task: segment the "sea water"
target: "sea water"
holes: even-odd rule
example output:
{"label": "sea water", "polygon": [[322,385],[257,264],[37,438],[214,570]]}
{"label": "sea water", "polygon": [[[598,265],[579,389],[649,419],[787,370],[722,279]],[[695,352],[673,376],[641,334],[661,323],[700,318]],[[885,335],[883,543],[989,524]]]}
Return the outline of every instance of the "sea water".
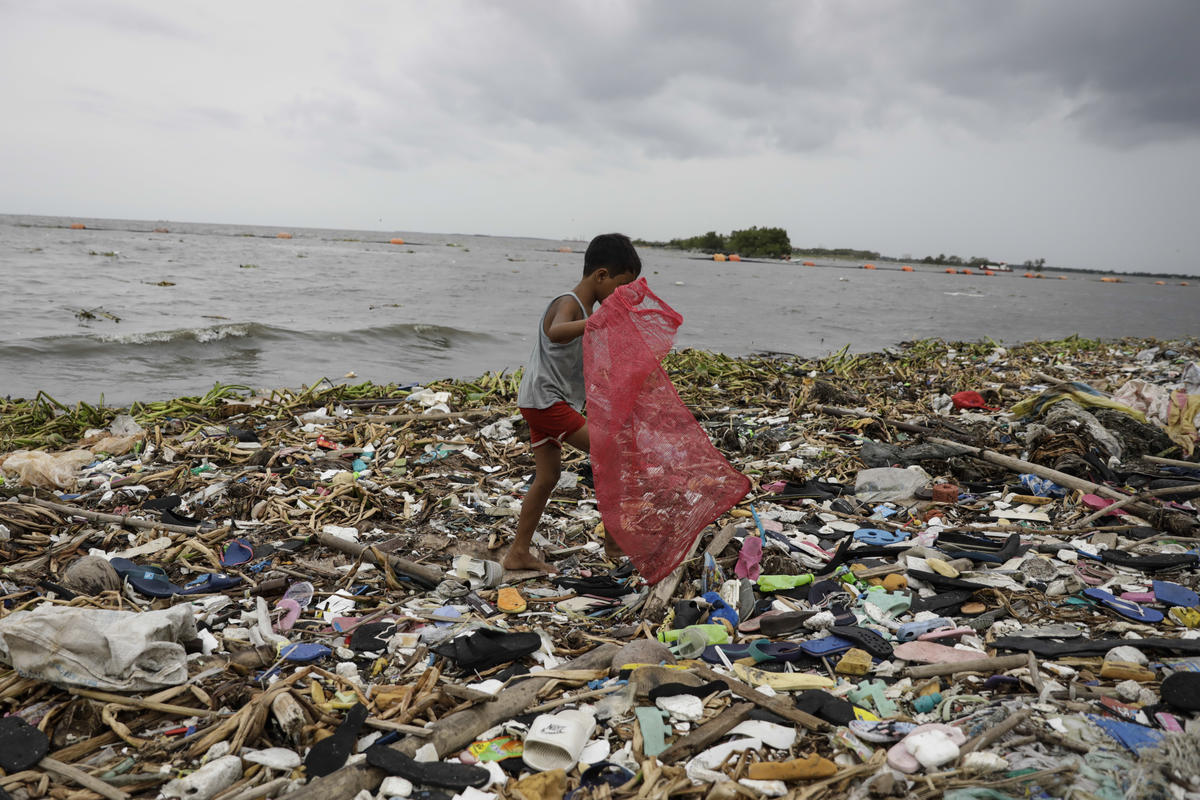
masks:
{"label": "sea water", "polygon": [[[586,242],[417,232],[308,229],[179,222],[0,216],[0,272],[4,286],[0,317],[0,396],[31,397],[42,391],[64,403],[103,401],[110,405],[205,393],[217,382],[267,389],[335,382],[419,383],[446,377],[467,378],[522,366],[531,349],[538,318],[552,296],[571,289],[579,280]],[[694,253],[642,247],[643,273],[654,291],[685,317],[676,345],[739,355],[768,352],[820,357],[847,346],[857,353],[913,339],[1021,341],[1064,337],[1193,336],[1200,333],[1200,286],[1156,286],[1151,278],[1130,277],[1120,284],[1101,283],[1095,274],[1028,280],[1018,274],[950,275],[933,266],[902,273],[896,264],[865,271],[858,262],[821,260],[809,268],[796,261],[717,262]]]}

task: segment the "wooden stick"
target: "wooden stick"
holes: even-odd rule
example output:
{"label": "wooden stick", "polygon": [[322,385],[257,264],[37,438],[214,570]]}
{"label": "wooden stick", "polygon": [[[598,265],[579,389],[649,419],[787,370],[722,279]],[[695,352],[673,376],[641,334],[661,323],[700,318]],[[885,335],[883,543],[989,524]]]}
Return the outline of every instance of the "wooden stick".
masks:
{"label": "wooden stick", "polygon": [[[697,536],[683,561],[665,578],[653,587],[643,609],[643,618],[658,623],[665,615],[667,606],[674,594],[677,586],[683,575],[685,567],[697,548],[700,536]],[[715,556],[723,550],[733,538],[737,525],[727,525],[714,535],[705,552]]]}
{"label": "wooden stick", "polygon": [[111,800],[130,800],[130,795],[75,767],[45,756],[39,763],[40,767],[48,772],[52,772],[67,780],[78,784]]}
{"label": "wooden stick", "polygon": [[[955,442],[951,440],[930,436],[927,441],[959,448],[961,452],[982,460],[1002,466],[1017,472],[1028,472],[1053,481],[1063,486],[1116,500],[1126,500],[1130,496],[1109,488],[1050,468],[992,451]],[[1157,527],[1161,524],[1171,532],[1183,536],[1188,536],[1197,524],[1188,516],[1140,502],[1130,502],[1128,506],[1134,513],[1151,521]]]}
{"label": "wooden stick", "polygon": [[1190,486],[1182,486],[1167,487],[1151,490],[1127,497],[1095,511],[1072,525],[1073,528],[1081,528],[1113,511],[1144,499],[1173,494],[1194,495],[1200,495],[1200,485]]}
{"label": "wooden stick", "polygon": [[1145,461],[1155,464],[1170,466],[1175,466],[1200,470],[1200,462],[1196,462],[1145,455],[1141,457]]}
{"label": "wooden stick", "polygon": [[736,705],[722,712],[670,746],[656,757],[662,764],[671,764],[691,756],[703,749],[746,719],[754,706],[749,702]]}
{"label": "wooden stick", "polygon": [[201,709],[170,704],[132,697],[96,690],[73,687],[68,690],[75,695],[116,705],[190,717],[195,716],[202,718],[215,714],[211,709]]}
{"label": "wooden stick", "polygon": [[1026,654],[1019,655],[991,657],[960,662],[921,665],[907,668],[906,673],[910,678],[921,678],[954,674],[961,672],[997,672],[1029,665]]}
{"label": "wooden stick", "polygon": [[[420,420],[435,421],[463,417],[467,418],[479,416],[484,416],[496,413],[511,413],[505,410],[488,407],[483,408],[459,411],[422,413],[418,412],[392,415],[366,415],[366,420],[371,422],[398,423]],[[362,418],[347,418],[352,422],[359,422]]]}
{"label": "wooden stick", "polygon": [[986,746],[1002,737],[1027,719],[1030,715],[1030,710],[1025,708],[1011,715],[1001,722],[982,732],[964,744],[960,750],[961,755],[965,755]]}
{"label": "wooden stick", "polygon": [[[175,533],[197,534],[199,528],[176,525],[124,515],[109,514],[90,511],[74,506],[50,502],[26,495],[19,495],[17,501],[36,505],[95,522],[112,523],[135,528],[163,530]],[[228,526],[224,526],[224,530],[228,530]]]}
{"label": "wooden stick", "polygon": [[718,673],[707,666],[698,663],[689,670],[708,681],[721,681],[736,695],[814,731],[826,730],[830,728],[830,724],[814,716],[795,708],[792,704],[778,697],[770,697],[758,691],[749,685],[729,676]]}
{"label": "wooden stick", "polygon": [[[399,557],[389,553],[387,557],[388,563],[392,569],[411,578],[426,588],[434,588],[446,577],[439,571]],[[316,538],[323,545],[364,560],[377,566],[381,566],[371,546],[336,536],[322,531]]]}

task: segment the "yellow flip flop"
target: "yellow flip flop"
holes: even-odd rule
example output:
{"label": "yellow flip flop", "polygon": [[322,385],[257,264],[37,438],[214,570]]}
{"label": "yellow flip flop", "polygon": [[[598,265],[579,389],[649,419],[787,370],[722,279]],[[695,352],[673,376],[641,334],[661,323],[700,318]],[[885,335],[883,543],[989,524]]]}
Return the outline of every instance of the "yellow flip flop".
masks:
{"label": "yellow flip flop", "polygon": [[1189,607],[1176,606],[1168,609],[1168,617],[1174,622],[1184,627],[1191,628],[1196,628],[1200,627],[1200,609]]}
{"label": "yellow flip flop", "polygon": [[733,663],[734,674],[740,679],[753,686],[766,685],[777,691],[798,691],[802,690],[830,688],[836,685],[835,681],[823,676],[806,673],[782,673],[770,672],[736,663]]}
{"label": "yellow flip flop", "polygon": [[520,613],[526,610],[527,604],[525,599],[517,588],[509,586],[499,589],[496,603],[498,608],[503,612],[513,614]]}

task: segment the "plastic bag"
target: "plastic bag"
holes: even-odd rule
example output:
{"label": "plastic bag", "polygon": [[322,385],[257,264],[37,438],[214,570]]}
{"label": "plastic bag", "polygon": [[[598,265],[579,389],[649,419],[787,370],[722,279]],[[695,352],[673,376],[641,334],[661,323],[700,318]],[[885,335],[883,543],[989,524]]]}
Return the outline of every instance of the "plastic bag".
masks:
{"label": "plastic bag", "polygon": [[751,486],[748,478],[732,468],[685,407],[660,362],[670,348],[683,318],[650,291],[643,277],[617,289],[587,321],[584,343],[584,367],[593,478],[598,505],[605,528],[650,584],[661,580],[682,562],[696,537],[706,526],[744,497]]}
{"label": "plastic bag", "polygon": [[15,474],[19,484],[32,487],[70,490],[75,488],[77,473],[84,466],[95,461],[95,456],[87,450],[74,450],[56,454],[39,451],[18,450],[12,453],[6,458],[0,458],[0,466],[6,474]]}
{"label": "plastic bag", "polygon": [[907,468],[884,467],[861,470],[856,477],[855,496],[865,502],[881,502],[911,499],[916,491],[929,485],[931,478],[921,467],[913,465]]}
{"label": "plastic bag", "polygon": [[181,642],[197,638],[191,605],[183,604],[161,611],[135,612],[61,606],[43,604],[30,611],[16,611],[0,621],[0,659],[12,665],[22,676],[36,678],[53,684],[117,691],[140,691],[175,686],[188,679],[185,649]]}

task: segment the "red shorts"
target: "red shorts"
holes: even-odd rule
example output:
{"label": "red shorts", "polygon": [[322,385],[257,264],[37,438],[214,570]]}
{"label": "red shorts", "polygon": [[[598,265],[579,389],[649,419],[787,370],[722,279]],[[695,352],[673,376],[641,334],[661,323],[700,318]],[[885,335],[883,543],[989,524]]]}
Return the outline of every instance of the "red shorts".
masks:
{"label": "red shorts", "polygon": [[564,438],[576,432],[586,424],[586,420],[579,412],[563,401],[558,401],[550,407],[543,409],[519,408],[520,412],[529,425],[532,448],[550,443],[560,447]]}

